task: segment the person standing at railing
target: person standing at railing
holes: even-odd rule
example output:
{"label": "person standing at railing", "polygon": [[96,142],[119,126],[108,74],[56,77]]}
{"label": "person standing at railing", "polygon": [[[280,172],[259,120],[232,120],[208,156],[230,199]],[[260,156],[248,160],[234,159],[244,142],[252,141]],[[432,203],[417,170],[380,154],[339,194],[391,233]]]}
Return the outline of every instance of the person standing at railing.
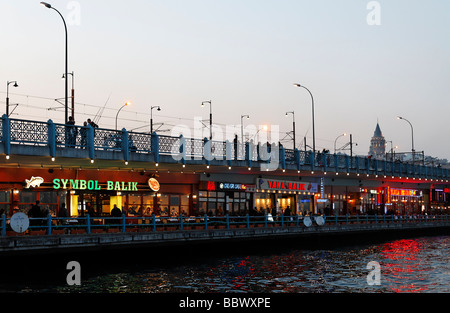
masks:
{"label": "person standing at railing", "polygon": [[[41,216],[41,209],[39,205],[40,202],[39,201],[35,201],[37,202],[33,205],[32,206],[28,212],[28,217],[33,219],[36,218],[40,218]],[[39,221],[34,220],[30,220],[30,225],[34,226],[39,224]]]}
{"label": "person standing at railing", "polygon": [[62,224],[66,224],[67,222],[68,221],[64,219],[68,217],[68,212],[66,208],[65,203],[62,203],[58,211],[58,213],[57,217],[63,219],[59,222]]}
{"label": "person standing at railing", "polygon": [[84,126],[80,128],[81,144],[82,148],[85,149],[87,145],[87,129],[88,123],[85,121],[83,125]]}
{"label": "person standing at railing", "polygon": [[75,147],[76,141],[76,137],[78,132],[76,127],[74,118],[71,116],[70,115],[69,120],[66,124],[69,126],[66,126],[66,144],[70,147]]}

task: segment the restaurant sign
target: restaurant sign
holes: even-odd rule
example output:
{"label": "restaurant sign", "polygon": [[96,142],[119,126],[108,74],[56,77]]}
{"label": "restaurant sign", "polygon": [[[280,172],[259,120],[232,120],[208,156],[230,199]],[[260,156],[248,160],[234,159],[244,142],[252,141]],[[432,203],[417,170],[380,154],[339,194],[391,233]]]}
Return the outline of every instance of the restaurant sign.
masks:
{"label": "restaurant sign", "polygon": [[311,192],[318,192],[318,183],[308,183],[310,182],[302,183],[290,181],[283,181],[268,179],[257,179],[257,189],[265,190],[288,191]]}
{"label": "restaurant sign", "polygon": [[206,187],[208,191],[245,191],[248,187],[244,184],[237,183],[219,182],[208,181]]}
{"label": "restaurant sign", "polygon": [[137,184],[138,186],[138,182],[109,181],[106,182],[106,183],[103,189],[101,185],[97,180],[89,180],[67,179],[53,179],[53,188],[58,189],[63,188],[61,189],[84,190],[103,190],[126,191],[138,191]]}

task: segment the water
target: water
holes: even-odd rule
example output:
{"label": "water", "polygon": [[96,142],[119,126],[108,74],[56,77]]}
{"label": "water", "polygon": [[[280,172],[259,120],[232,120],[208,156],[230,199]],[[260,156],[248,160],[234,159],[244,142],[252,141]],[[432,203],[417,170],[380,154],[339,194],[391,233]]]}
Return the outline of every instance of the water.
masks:
{"label": "water", "polygon": [[[0,284],[0,291],[24,292],[93,293],[325,293],[450,293],[450,267],[449,262],[450,236],[437,236],[391,240],[387,242],[316,249],[295,249],[284,246],[264,246],[247,254],[245,247],[231,253],[215,254],[208,257],[189,255],[190,248],[183,251],[184,257],[171,257],[166,250],[163,260],[152,254],[128,254],[118,263],[108,257],[100,261],[102,264],[86,269],[86,260],[80,261],[83,272],[82,286],[67,286],[65,279],[66,271],[52,281],[18,283],[17,279],[12,283]],[[368,285],[367,278],[369,271],[366,264],[374,260],[380,264],[380,285]]]}

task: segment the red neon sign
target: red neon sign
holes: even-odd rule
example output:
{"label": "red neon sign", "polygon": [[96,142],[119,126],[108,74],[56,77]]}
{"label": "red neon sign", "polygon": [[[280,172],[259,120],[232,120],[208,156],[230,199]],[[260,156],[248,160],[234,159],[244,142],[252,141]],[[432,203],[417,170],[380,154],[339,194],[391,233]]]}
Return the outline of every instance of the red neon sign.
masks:
{"label": "red neon sign", "polygon": [[209,191],[215,191],[216,189],[216,187],[215,182],[209,181],[208,180],[207,189]]}
{"label": "red neon sign", "polygon": [[270,189],[278,189],[297,190],[306,190],[305,184],[298,183],[284,182],[276,181],[272,181],[268,180],[268,184]]}
{"label": "red neon sign", "polygon": [[396,189],[390,189],[390,190],[391,195],[398,196],[415,196],[415,192],[414,190]]}

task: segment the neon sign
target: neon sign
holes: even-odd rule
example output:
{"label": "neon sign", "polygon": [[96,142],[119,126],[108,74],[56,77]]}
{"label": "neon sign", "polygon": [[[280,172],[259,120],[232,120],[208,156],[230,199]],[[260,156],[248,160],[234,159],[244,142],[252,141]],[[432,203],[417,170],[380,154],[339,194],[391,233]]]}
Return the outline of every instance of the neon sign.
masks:
{"label": "neon sign", "polygon": [[[291,182],[287,181],[265,180],[261,179],[259,182],[259,188],[262,189],[282,190],[295,191],[313,191],[317,190],[317,184],[310,183],[304,184],[306,183]],[[321,185],[321,190],[323,190],[323,185]]]}
{"label": "neon sign", "polygon": [[31,187],[35,188],[40,186],[44,181],[45,180],[41,177],[34,177],[34,176],[30,178],[32,179],[25,179],[26,184],[27,184],[25,188],[29,189]]}
{"label": "neon sign", "polygon": [[156,192],[160,190],[160,186],[159,182],[155,179],[154,178],[150,178],[148,181],[148,186],[149,184],[150,189]]}
{"label": "neon sign", "polygon": [[420,196],[420,193],[415,190],[399,189],[395,189],[391,188],[390,191],[390,195],[393,196]]}
{"label": "neon sign", "polygon": [[[61,188],[65,189],[80,190],[102,190],[102,187],[97,180],[91,180],[85,181],[87,180],[69,179],[53,179],[53,188],[57,190]],[[126,191],[138,191],[137,186],[138,182],[129,182],[111,181],[107,181],[105,190]]]}
{"label": "neon sign", "polygon": [[242,184],[228,183],[220,183],[219,186],[220,189],[225,189],[242,190],[246,190],[246,185]]}

